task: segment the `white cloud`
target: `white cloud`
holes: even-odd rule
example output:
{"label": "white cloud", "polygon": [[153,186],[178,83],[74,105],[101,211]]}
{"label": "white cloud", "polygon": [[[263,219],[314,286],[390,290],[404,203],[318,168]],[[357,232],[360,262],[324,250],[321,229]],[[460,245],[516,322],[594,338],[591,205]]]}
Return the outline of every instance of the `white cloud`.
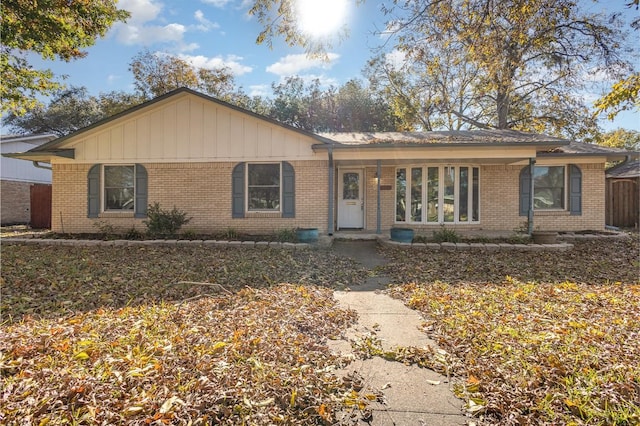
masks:
{"label": "white cloud", "polygon": [[222,8],[226,6],[227,4],[231,2],[231,0],[201,0],[202,2],[203,3],[214,6],[215,7]]}
{"label": "white cloud", "polygon": [[155,0],[120,0],[118,3],[118,7],[128,11],[131,15],[127,22],[128,23],[143,23],[151,21],[157,18],[163,7],[162,3]]}
{"label": "white cloud", "polygon": [[306,54],[302,54],[288,55],[282,58],[277,62],[267,67],[265,71],[281,76],[289,76],[298,74],[301,71],[314,68],[329,69],[332,67],[334,62],[337,61],[340,55],[333,53],[327,53],[328,61],[324,61],[321,59],[308,57]]}
{"label": "white cloud", "polygon": [[194,17],[199,24],[194,28],[201,31],[206,32],[212,29],[217,29],[221,26],[217,23],[209,21],[204,15],[204,13],[200,10],[195,10]]}
{"label": "white cloud", "polygon": [[149,45],[160,42],[181,42],[186,31],[186,27],[182,24],[173,23],[163,26],[150,25],[148,26],[140,26],[128,25],[119,29],[117,38],[121,43],[128,45],[136,44]]}
{"label": "white cloud", "polygon": [[128,19],[126,23],[117,23],[111,28],[116,38],[121,43],[127,45],[152,45],[158,43],[174,43],[180,51],[188,51],[197,48],[198,44],[185,44],[183,41],[187,28],[183,25],[179,23],[167,23],[160,17],[164,7],[162,3],[156,0],[120,0],[118,6],[123,9],[129,11],[131,15]]}
{"label": "white cloud", "polygon": [[225,67],[230,69],[235,76],[239,76],[251,72],[253,68],[242,64],[240,62],[243,58],[236,55],[227,55],[226,57],[218,56],[210,58],[202,55],[190,55],[180,54],[179,58],[199,68],[211,69]]}
{"label": "white cloud", "polygon": [[271,95],[272,93],[271,86],[264,84],[260,84],[262,85],[250,85],[249,88],[249,96],[254,97],[254,96],[267,97]]}
{"label": "white cloud", "polygon": [[398,50],[394,50],[385,54],[385,63],[389,66],[396,71],[402,69],[406,62],[407,58],[405,53]]}

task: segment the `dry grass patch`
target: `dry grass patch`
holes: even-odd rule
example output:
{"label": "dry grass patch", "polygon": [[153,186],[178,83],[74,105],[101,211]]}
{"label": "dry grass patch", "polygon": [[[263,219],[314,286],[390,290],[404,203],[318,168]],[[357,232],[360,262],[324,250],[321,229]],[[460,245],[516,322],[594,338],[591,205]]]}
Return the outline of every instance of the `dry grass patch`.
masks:
{"label": "dry grass patch", "polygon": [[181,304],[163,303],[115,309],[101,309],[64,318],[33,320],[2,327],[0,331],[0,376],[1,382],[0,423],[7,424],[319,424],[333,424],[345,398],[352,394],[350,389],[332,373],[338,359],[330,353],[325,343],[327,338],[339,335],[355,318],[355,313],[338,309],[329,289],[292,285],[281,285],[268,289],[244,289],[231,296],[210,297]]}
{"label": "dry grass patch", "polygon": [[335,287],[362,283],[368,272],[350,260],[339,257],[328,251],[310,250],[293,251],[267,248],[223,248],[182,246],[172,247],[119,247],[113,246],[83,247],[24,245],[2,246],[1,294],[0,307],[3,322],[20,321],[24,316],[49,317],[65,316],[78,311],[88,311],[103,307],[116,308],[163,301],[177,301],[216,291],[209,286],[177,285],[181,280],[220,284],[232,292],[247,286],[266,287],[283,282]]}
{"label": "dry grass patch", "polygon": [[[404,273],[421,281],[398,285],[389,292],[425,315],[425,329],[454,360],[447,364],[459,381],[455,393],[467,401],[467,409],[481,416],[488,424],[511,425],[640,425],[640,269],[637,240],[614,242],[594,242],[578,244],[574,252],[542,254],[538,253],[489,254],[449,253],[427,260],[420,254],[418,262],[399,261],[408,253],[394,253],[395,262],[388,267],[390,272],[397,265],[396,280]],[[453,283],[430,279],[435,275]],[[513,278],[510,273],[530,281]],[[487,271],[486,276],[476,270]]]}

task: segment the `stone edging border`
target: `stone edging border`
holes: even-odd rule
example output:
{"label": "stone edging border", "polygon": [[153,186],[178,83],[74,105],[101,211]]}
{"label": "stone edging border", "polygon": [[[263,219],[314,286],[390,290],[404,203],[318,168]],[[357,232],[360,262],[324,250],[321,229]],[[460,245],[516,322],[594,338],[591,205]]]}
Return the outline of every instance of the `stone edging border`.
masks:
{"label": "stone edging border", "polygon": [[574,245],[569,243],[545,244],[520,244],[498,243],[450,243],[446,242],[440,243],[402,243],[384,239],[378,239],[379,243],[386,246],[404,249],[416,249],[436,251],[492,251],[501,251],[505,250],[516,251],[529,251],[533,252],[546,251],[567,251],[573,249]]}
{"label": "stone edging border", "polygon": [[1,244],[18,244],[31,245],[42,244],[68,246],[88,247],[93,246],[135,246],[139,247],[144,246],[193,246],[228,247],[267,247],[294,250],[310,249],[312,245],[305,243],[289,243],[258,241],[260,242],[248,241],[231,241],[209,240],[94,240],[54,239],[32,238],[11,238],[2,238]]}
{"label": "stone edging border", "polygon": [[[190,246],[229,247],[266,247],[293,250],[304,250],[312,248],[329,247],[334,239],[330,237],[330,243],[323,237],[318,244],[256,241],[197,240],[86,240],[7,237],[0,240],[0,244],[19,244],[32,245],[41,244],[84,247],[97,246]],[[629,237],[626,233],[604,235],[600,234],[562,234],[557,237],[562,241],[556,244],[525,244],[491,243],[402,243],[390,240],[387,236],[378,236],[376,239],[379,244],[404,249],[414,249],[438,251],[467,251],[472,250],[495,251],[508,250],[537,252],[542,251],[567,251],[573,249],[574,245],[567,241],[578,241],[602,239],[624,239]]]}

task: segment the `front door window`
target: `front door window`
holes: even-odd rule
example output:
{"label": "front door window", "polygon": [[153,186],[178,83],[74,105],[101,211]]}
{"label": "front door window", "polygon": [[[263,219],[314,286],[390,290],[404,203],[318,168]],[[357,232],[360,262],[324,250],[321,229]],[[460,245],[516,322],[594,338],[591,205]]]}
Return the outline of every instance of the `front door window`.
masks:
{"label": "front door window", "polygon": [[343,200],[359,200],[359,173],[347,173],[347,172],[343,174]]}

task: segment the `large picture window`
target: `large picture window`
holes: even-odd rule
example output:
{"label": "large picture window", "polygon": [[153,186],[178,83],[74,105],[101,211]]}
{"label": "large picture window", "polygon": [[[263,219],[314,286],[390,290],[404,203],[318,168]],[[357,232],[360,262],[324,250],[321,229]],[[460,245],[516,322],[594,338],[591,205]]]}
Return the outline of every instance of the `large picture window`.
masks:
{"label": "large picture window", "polygon": [[135,168],[133,165],[127,166],[105,166],[103,167],[104,173],[104,210],[109,211],[134,210],[135,202]]}
{"label": "large picture window", "polygon": [[470,223],[479,221],[479,168],[470,166],[438,166],[418,167],[396,168],[396,207],[395,212],[396,222],[423,223]]}
{"label": "large picture window", "polygon": [[566,197],[565,189],[566,185],[565,174],[565,166],[534,166],[534,209],[538,210],[549,209],[556,209],[561,210],[565,209],[565,201]]}
{"label": "large picture window", "polygon": [[248,164],[247,171],[248,176],[247,183],[248,211],[280,211],[280,177],[281,173],[280,162],[273,164]]}

